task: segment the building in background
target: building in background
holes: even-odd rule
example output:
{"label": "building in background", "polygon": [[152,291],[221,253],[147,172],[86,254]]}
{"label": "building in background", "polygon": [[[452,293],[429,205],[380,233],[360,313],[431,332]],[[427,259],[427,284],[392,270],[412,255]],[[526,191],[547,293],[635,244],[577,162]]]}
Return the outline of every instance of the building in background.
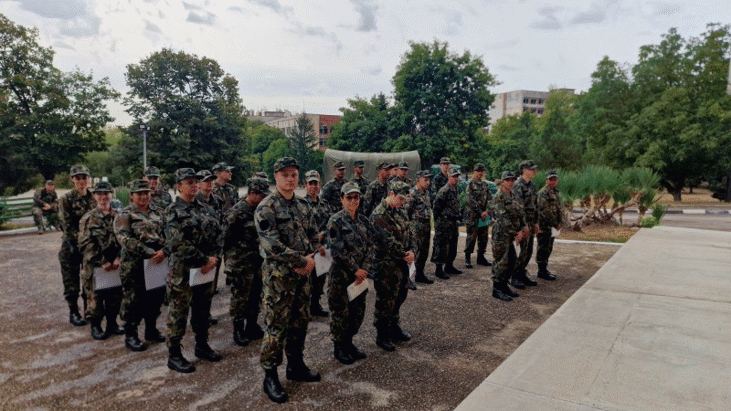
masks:
{"label": "building in background", "polygon": [[[340,119],[341,115],[330,115],[305,113],[312,124],[315,132],[317,136],[317,140],[312,142],[319,150],[327,150],[327,141],[331,134],[333,125]],[[273,117],[266,121],[265,124],[282,130],[289,137],[296,126],[296,120],[299,114],[292,114],[288,112],[285,116]]]}
{"label": "building in background", "polygon": [[[491,106],[489,113],[490,117],[490,125],[494,124],[497,120],[505,116],[517,114],[521,114],[527,111],[534,113],[539,117],[544,113],[546,101],[550,95],[551,91],[518,90],[495,94],[495,100]],[[555,90],[567,91],[574,95],[574,89],[562,89]]]}

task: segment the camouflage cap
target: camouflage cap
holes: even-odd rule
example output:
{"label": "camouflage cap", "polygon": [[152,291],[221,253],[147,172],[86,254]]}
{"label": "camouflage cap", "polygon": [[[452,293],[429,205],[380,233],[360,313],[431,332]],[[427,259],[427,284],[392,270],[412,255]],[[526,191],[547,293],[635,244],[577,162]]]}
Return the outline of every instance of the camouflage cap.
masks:
{"label": "camouflage cap", "polygon": [[449,177],[456,176],[460,176],[461,174],[461,172],[459,168],[455,167],[454,168],[450,168],[448,175]]}
{"label": "camouflage cap", "polygon": [[208,170],[199,170],[197,174],[201,182],[202,181],[206,181],[211,180],[217,178]]}
{"label": "camouflage cap", "polygon": [[519,166],[519,171],[521,172],[525,169],[537,169],[537,165],[531,160],[526,160],[522,162],[521,162]]}
{"label": "camouflage cap", "polygon": [[341,196],[344,196],[351,193],[356,193],[360,194],[361,193],[360,188],[356,183],[350,182],[344,183],[341,189]]}
{"label": "camouflage cap", "polygon": [[362,160],[356,160],[354,163],[354,167],[363,167],[365,166],[365,162]]}
{"label": "camouflage cap", "polygon": [[299,170],[300,168],[299,163],[298,165],[297,160],[291,157],[283,157],[278,159],[273,168],[275,173],[285,168],[290,167],[294,167],[298,169]]}
{"label": "camouflage cap", "polygon": [[344,163],[342,161],[338,161],[333,165],[333,169],[343,170],[346,168]]}
{"label": "camouflage cap", "polygon": [[473,168],[473,171],[485,171],[486,169],[485,165],[482,163],[476,163]]}
{"label": "camouflage cap", "polygon": [[558,177],[558,175],[555,169],[551,169],[547,171],[546,178],[548,179],[552,177]]}
{"label": "camouflage cap", "polygon": [[52,180],[47,180],[45,183],[45,185],[54,185],[55,187],[55,182]]}
{"label": "camouflage cap", "polygon": [[89,170],[87,166],[81,165],[75,165],[71,167],[70,172],[70,176],[73,177],[77,175],[83,175],[90,176]]}
{"label": "camouflage cap", "polygon": [[398,164],[398,168],[401,169],[409,170],[409,166],[407,162],[401,162]]}
{"label": "camouflage cap", "polygon": [[270,187],[268,179],[264,179],[257,177],[252,177],[247,180],[248,190],[250,192],[262,194],[267,194],[265,195],[271,194]]}
{"label": "camouflage cap", "polygon": [[515,174],[511,171],[504,171],[501,176],[501,180],[506,180],[510,179],[515,180],[516,178]]}
{"label": "camouflage cap", "polygon": [[400,181],[392,181],[389,185],[389,191],[393,191],[395,195],[400,195],[406,197],[407,199],[410,198],[410,189],[411,189],[410,185],[404,182]]}
{"label": "camouflage cap", "polygon": [[268,174],[265,172],[262,171],[254,173],[254,176],[257,177],[261,178],[266,179],[268,180],[269,178]]}
{"label": "camouflage cap", "polygon": [[216,173],[222,171],[230,171],[235,168],[233,166],[229,166],[227,163],[223,162],[219,162],[214,165],[212,169],[213,173]]}
{"label": "camouflage cap", "polygon": [[442,157],[440,160],[440,164],[451,164],[451,161],[449,157]]}
{"label": "camouflage cap", "polygon": [[309,170],[305,175],[305,181],[308,182],[312,181],[316,181],[320,182],[320,173],[315,170]]}
{"label": "camouflage cap", "polygon": [[379,170],[382,169],[387,169],[391,168],[391,163],[386,161],[383,161],[379,163],[377,167]]}
{"label": "camouflage cap", "polygon": [[418,172],[417,171],[416,177],[419,178],[432,178],[433,176],[429,170],[422,170]]}
{"label": "camouflage cap", "polygon": [[197,173],[191,168],[180,168],[176,170],[175,175],[175,180],[176,184],[186,179],[187,178],[192,178],[199,179],[199,177]]}
{"label": "camouflage cap", "polygon": [[151,177],[160,177],[161,175],[159,170],[157,167],[151,166],[146,169],[144,173],[144,176]]}
{"label": "camouflage cap", "polygon": [[104,192],[108,193],[112,193],[113,191],[111,184],[107,181],[100,181],[100,182],[96,184],[96,185],[92,191],[94,193],[100,193]]}
{"label": "camouflage cap", "polygon": [[150,186],[148,181],[144,180],[133,180],[130,184],[130,193],[143,192],[147,192],[151,191]]}

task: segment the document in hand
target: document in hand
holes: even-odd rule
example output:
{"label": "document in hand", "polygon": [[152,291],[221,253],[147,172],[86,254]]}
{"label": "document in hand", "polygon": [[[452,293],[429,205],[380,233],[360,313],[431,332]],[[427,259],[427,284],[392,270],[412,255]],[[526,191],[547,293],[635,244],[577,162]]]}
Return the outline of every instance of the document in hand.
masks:
{"label": "document in hand", "polygon": [[360,285],[356,285],[354,282],[347,287],[347,291],[349,300],[350,301],[357,297],[369,288],[373,288],[373,280],[369,278],[365,279]]}
{"label": "document in hand", "polygon": [[321,256],[319,252],[315,252],[314,256],[316,275],[319,276],[329,271],[333,262],[332,257],[330,250],[326,248],[326,252],[325,256]]}
{"label": "document in hand", "polygon": [[519,242],[515,241],[514,240],[513,244],[516,254],[516,256],[519,256],[521,251],[521,246],[520,248]]}
{"label": "document in hand", "polygon": [[190,281],[189,283],[191,287],[194,286],[201,285],[213,282],[215,275],[215,268],[211,270],[206,274],[201,274],[201,268],[195,268],[190,270]]}
{"label": "document in hand", "polygon": [[121,280],[120,273],[119,269],[110,271],[106,271],[103,267],[98,267],[94,269],[93,277],[94,275],[94,290],[101,290],[113,288],[121,286]]}
{"label": "document in hand", "polygon": [[169,260],[167,257],[158,264],[151,263],[150,259],[144,260],[144,271],[145,285],[146,291],[166,286],[166,278],[170,269],[169,265]]}
{"label": "document in hand", "polygon": [[561,231],[553,227],[551,229],[551,236],[554,237],[558,237],[560,235]]}

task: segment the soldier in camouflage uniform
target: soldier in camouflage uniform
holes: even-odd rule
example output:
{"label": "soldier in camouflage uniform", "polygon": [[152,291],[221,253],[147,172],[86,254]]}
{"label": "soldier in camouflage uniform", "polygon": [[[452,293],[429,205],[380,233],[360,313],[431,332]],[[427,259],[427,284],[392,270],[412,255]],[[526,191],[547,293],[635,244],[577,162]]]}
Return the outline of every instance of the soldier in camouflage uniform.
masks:
{"label": "soldier in camouflage uniform", "polygon": [[168,346],[169,350],[168,367],[173,370],[184,373],[194,372],[195,368],[181,353],[181,341],[185,333],[189,314],[191,327],[195,335],[196,344],[194,353],[196,357],[213,362],[220,361],[221,356],[208,345],[208,328],[213,289],[209,283],[191,287],[190,282],[191,270],[200,268],[201,274],[207,274],[217,266],[221,251],[220,240],[222,232],[220,222],[206,210],[207,206],[195,199],[198,188],[198,174],[191,168],[176,169],[176,187],[179,195],[174,203],[167,209],[165,232],[167,248],[171,250],[170,260],[171,270],[167,283],[168,309]]}
{"label": "soldier in camouflage uniform", "polygon": [[527,160],[520,163],[519,168],[520,176],[512,189],[515,196],[521,202],[524,212],[524,218],[528,227],[530,228],[531,233],[523,239],[520,245],[521,249],[516,262],[516,266],[511,281],[511,285],[516,288],[523,289],[527,286],[534,286],[538,284],[528,277],[528,273],[526,268],[532,256],[534,243],[534,237],[538,232],[539,228],[538,224],[537,201],[537,189],[535,185],[531,180],[537,171],[537,167],[531,160]]}
{"label": "soldier in camouflage uniform", "polygon": [[164,212],[171,203],[172,205],[172,197],[169,193],[160,183],[160,170],[156,167],[148,167],[144,172],[143,179],[149,182],[150,192],[150,201],[149,203]]}
{"label": "soldier in camouflage uniform", "polygon": [[451,165],[451,161],[449,157],[442,157],[440,160],[440,173],[433,177],[430,187],[431,191],[431,195],[432,201],[435,201],[436,195],[440,189],[446,185],[448,181],[448,175]]}
{"label": "soldier in camouflage uniform", "polygon": [[[222,235],[225,230],[226,212],[224,209],[224,202],[222,198],[212,192],[213,188],[213,183],[215,176],[208,170],[199,170],[198,175],[199,179],[198,192],[195,197],[197,201],[206,206],[203,211],[209,216],[219,221],[221,228]],[[214,280],[211,284],[214,295],[217,293],[217,286],[222,259],[222,255],[218,255],[219,260],[216,268],[216,272]],[[213,325],[217,324],[218,320],[211,316],[208,321]],[[223,235],[219,240],[219,245],[222,251],[223,243]]]}
{"label": "soldier in camouflage uniform", "polygon": [[[321,243],[324,252],[325,236],[327,227],[327,223],[330,216],[329,205],[319,197],[320,185],[320,174],[315,170],[310,170],[305,175],[307,195],[306,194],[305,199],[315,215],[317,229]],[[320,300],[323,293],[324,285],[328,275],[326,274],[312,276],[312,285],[310,314],[313,316],[328,316],[329,312],[322,307]]]}
{"label": "soldier in camouflage uniform", "polygon": [[142,351],[147,348],[138,338],[138,327],[141,321],[145,319],[145,339],[149,342],[164,342],[165,338],[155,326],[165,295],[165,287],[147,290],[144,273],[144,260],[150,259],[151,264],[160,264],[171,251],[166,247],[164,236],[165,212],[151,203],[150,186],[147,180],[135,180],[130,185],[130,204],[114,220],[114,231],[121,247],[122,263],[120,267],[120,275],[122,282],[123,297],[121,307],[121,317],[124,322],[125,340],[125,347],[132,351]]}
{"label": "soldier in camouflage uniform", "polygon": [[219,162],[212,167],[212,171],[216,176],[216,180],[214,184],[213,193],[222,199],[224,212],[226,212],[239,201],[239,196],[237,188],[234,185],[230,184],[232,177],[232,172],[233,166],[229,166],[224,162]]}
{"label": "soldier in camouflage uniform", "polygon": [[372,226],[368,218],[359,212],[360,188],[356,183],[350,182],[343,185],[341,192],[342,210],[331,217],[327,225],[327,229],[333,262],[330,274],[328,301],[333,314],[330,322],[331,338],[334,343],[334,357],[342,363],[349,364],[366,357],[365,353],[356,347],[352,340],[363,322],[366,306],[366,291],[349,302],[347,287],[354,282],[358,285],[367,278],[373,260]]}
{"label": "soldier in camouflage uniform", "polygon": [[345,166],[342,161],[338,161],[333,166],[334,177],[322,187],[322,199],[327,204],[329,213],[328,217],[342,209],[342,205],[340,201],[340,192],[342,187],[345,182]]}
{"label": "soldier in camouflage uniform", "polygon": [[409,166],[407,162],[399,162],[396,168],[396,176],[389,181],[400,181],[405,183],[409,185],[409,186],[413,186],[413,181],[409,178],[407,176],[409,170]]}
{"label": "soldier in camouflage uniform", "polygon": [[242,346],[248,345],[250,340],[257,340],[263,338],[263,332],[257,323],[260,308],[262,288],[262,269],[263,259],[260,254],[259,239],[254,220],[254,212],[259,203],[270,193],[268,180],[255,177],[247,180],[248,190],[246,197],[237,203],[226,215],[226,229],[224,237],[224,251],[226,260],[225,273],[231,288],[230,314],[233,321],[233,339],[236,344]]}
{"label": "soldier in camouflage uniform", "polygon": [[435,275],[439,278],[446,279],[450,278],[449,274],[461,274],[462,272],[455,268],[453,264],[457,254],[458,230],[459,223],[462,218],[459,196],[457,186],[461,172],[456,168],[449,171],[448,182],[438,192],[433,207],[433,212],[435,223],[434,243],[432,252],[431,261],[436,264],[436,270]]}
{"label": "soldier in camouflage uniform", "polygon": [[[370,183],[369,179],[363,175],[364,171],[365,163],[363,160],[355,160],[353,168],[354,174],[350,181],[356,183],[359,187],[361,191],[361,195],[364,196]],[[361,200],[361,210],[362,212],[363,203]]]}
{"label": "soldier in camouflage uniform", "polygon": [[32,209],[32,213],[36,227],[38,228],[38,235],[42,234],[45,230],[43,218],[46,217],[49,226],[53,226],[59,228],[58,218],[57,214],[58,210],[58,205],[56,204],[58,197],[55,191],[55,184],[53,180],[48,180],[45,184],[44,188],[36,190],[33,197],[33,201],[34,205]]}
{"label": "soldier in camouflage uniform", "polygon": [[[69,307],[69,322],[76,326],[84,326],[88,323],[81,317],[78,307],[78,299],[80,291],[80,267],[82,263],[82,255],[78,247],[79,222],[82,216],[96,207],[96,202],[87,186],[90,180],[89,169],[84,165],[75,165],[71,167],[70,173],[74,188],[59,199],[58,204],[59,209],[58,214],[63,234],[61,248],[59,252],[59,258],[64,288],[64,295]],[[82,293],[82,298],[86,304],[86,296]]]}
{"label": "soldier in camouflage uniform", "polygon": [[279,159],[273,167],[277,190],[260,203],[255,213],[255,220],[260,241],[265,257],[263,273],[264,307],[266,328],[261,355],[261,364],[265,372],[264,391],[273,402],[286,402],[287,396],[280,385],[277,368],[282,362],[283,350],[288,355],[287,379],[299,381],[320,381],[320,375],[307,367],[302,359],[308,324],[311,292],[311,274],[315,266],[313,254],[321,245],[313,211],[305,200],[295,195],[299,176],[299,166],[294,158],[285,157]]}
{"label": "soldier in camouflage uniform", "polygon": [[[122,295],[120,286],[102,290],[95,290],[94,283],[94,269],[100,267],[108,271],[117,270],[121,263],[120,246],[114,233],[113,227],[116,211],[111,208],[110,204],[112,193],[111,183],[106,182],[99,182],[93,191],[98,206],[84,215],[80,221],[80,233],[78,239],[79,248],[83,254],[82,286],[87,299],[86,317],[91,325],[91,337],[96,340],[102,340],[113,334],[121,335],[124,331],[117,324],[116,319],[119,312]],[[101,329],[101,322],[105,315],[107,320],[106,332]]]}
{"label": "soldier in camouflage uniform", "polygon": [[400,308],[407,297],[409,278],[409,264],[415,260],[415,244],[407,216],[402,207],[410,201],[410,187],[404,182],[391,182],[389,186],[389,194],[376,208],[370,217],[374,229],[373,240],[375,247],[373,270],[375,275],[374,282],[376,297],[374,316],[374,325],[377,330],[376,345],[387,351],[395,351],[394,341],[407,341],[411,339],[410,334],[404,331],[399,324],[400,318]]}
{"label": "soldier in camouflage uniform", "polygon": [[409,205],[408,211],[415,243],[415,269],[416,267],[415,281],[426,284],[431,284],[435,281],[425,275],[424,270],[429,252],[431,237],[431,203],[429,187],[432,175],[429,170],[421,170],[417,174],[416,186],[412,188],[410,192],[412,199]]}
{"label": "soldier in camouflage uniform", "polygon": [[508,281],[511,277],[515,267],[516,257],[514,242],[520,242],[530,233],[524,219],[522,203],[511,190],[515,184],[515,175],[509,171],[504,171],[501,177],[502,182],[493,202],[495,221],[492,233],[492,248],[494,261],[492,266],[493,282],[492,296],[506,302],[519,295],[511,290]]}
{"label": "soldier in camouflage uniform", "polygon": [[467,209],[466,224],[467,238],[465,250],[465,266],[472,269],[471,257],[476,241],[478,246],[478,255],[476,263],[480,265],[489,266],[490,264],[484,256],[486,250],[488,239],[488,226],[479,227],[479,220],[486,220],[490,212],[491,193],[487,182],[483,180],[486,168],[483,163],[478,163],[474,166],[472,178],[468,183],[466,190]]}
{"label": "soldier in camouflage uniform", "polygon": [[378,166],[378,174],[377,179],[370,183],[366,192],[365,198],[363,200],[364,204],[364,215],[369,216],[372,212],[388,194],[388,181],[391,169],[393,168],[391,163],[387,162],[381,162]]}
{"label": "soldier in camouflage uniform", "polygon": [[562,230],[563,214],[559,193],[557,189],[558,181],[558,176],[555,170],[549,170],[546,175],[546,184],[538,193],[538,217],[539,231],[537,237],[537,246],[536,261],[538,265],[538,277],[547,280],[552,281],[556,279],[555,275],[550,272],[547,268],[549,258],[552,252],[554,242],[554,238],[552,234],[552,229]]}

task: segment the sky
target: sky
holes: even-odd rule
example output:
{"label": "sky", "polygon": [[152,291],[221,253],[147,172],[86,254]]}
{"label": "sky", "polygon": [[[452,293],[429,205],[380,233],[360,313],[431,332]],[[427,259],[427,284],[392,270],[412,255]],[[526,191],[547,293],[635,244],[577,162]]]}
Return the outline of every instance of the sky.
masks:
{"label": "sky", "polygon": [[[249,111],[282,109],[297,113],[340,114],[339,108],[347,106],[347,99],[358,96],[368,98],[380,92],[390,95],[394,89],[391,80],[404,53],[409,50],[409,42],[448,42],[450,51],[460,54],[466,50],[481,58],[499,83],[490,91],[541,90],[557,87],[588,90],[597,63],[605,56],[622,63],[635,64],[640,46],[659,43],[662,35],[675,26],[684,38],[699,36],[712,21],[731,25],[731,9],[727,1],[625,0],[524,1],[484,0],[461,1],[403,0],[187,0],[0,0],[0,12],[19,25],[38,27],[41,44],[55,49],[54,66],[66,72],[78,67],[98,78],[108,77],[113,87],[123,93],[127,91],[124,75],[127,64],[135,64],[165,47],[217,60],[223,70],[238,79],[242,101]],[[132,121],[119,101],[108,104],[117,125],[128,125]]]}

